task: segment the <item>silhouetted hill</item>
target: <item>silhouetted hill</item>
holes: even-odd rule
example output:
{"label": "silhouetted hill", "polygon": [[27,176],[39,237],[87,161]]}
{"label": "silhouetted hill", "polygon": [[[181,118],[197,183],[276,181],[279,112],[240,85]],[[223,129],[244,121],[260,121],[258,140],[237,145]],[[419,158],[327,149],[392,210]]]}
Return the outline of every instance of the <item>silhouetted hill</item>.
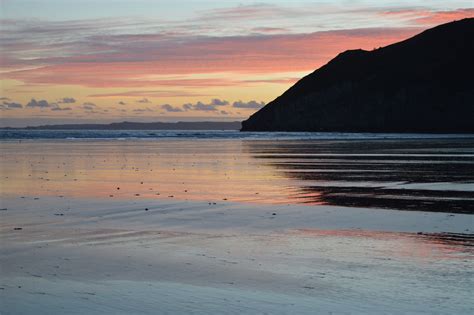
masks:
{"label": "silhouetted hill", "polygon": [[386,47],[371,51],[353,50],[342,53],[325,65],[299,81],[282,95],[271,102],[242,123],[242,131],[342,131],[365,132],[474,132],[474,18],[469,18],[435,27],[409,39]]}
{"label": "silhouetted hill", "polygon": [[55,130],[239,130],[241,127],[241,122],[236,121],[232,122],[211,122],[177,122],[173,123],[159,122],[146,123],[136,122],[123,122],[107,124],[74,124],[52,125],[46,125],[31,127],[31,126],[24,128],[17,128],[21,129]]}

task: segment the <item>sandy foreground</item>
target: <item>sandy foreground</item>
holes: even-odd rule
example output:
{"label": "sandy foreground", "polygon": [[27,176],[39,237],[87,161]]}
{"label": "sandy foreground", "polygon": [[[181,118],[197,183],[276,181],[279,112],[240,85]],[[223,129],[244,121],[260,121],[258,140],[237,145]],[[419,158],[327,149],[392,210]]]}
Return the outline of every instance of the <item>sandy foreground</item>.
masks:
{"label": "sandy foreground", "polygon": [[261,314],[384,314],[472,314],[474,310],[473,294],[474,246],[474,141],[470,139],[327,141],[177,140],[34,140],[0,142],[2,156],[0,190],[0,314]]}
{"label": "sandy foreground", "polygon": [[197,313],[294,313],[426,313],[469,314],[474,308],[472,297],[473,243],[465,234],[472,233],[473,221],[471,215],[366,209],[326,206],[311,207],[294,205],[278,206],[221,202],[211,203],[195,201],[78,199],[72,198],[23,196],[25,198],[7,198],[2,201],[2,210],[0,263],[1,269],[0,293],[2,314]]}

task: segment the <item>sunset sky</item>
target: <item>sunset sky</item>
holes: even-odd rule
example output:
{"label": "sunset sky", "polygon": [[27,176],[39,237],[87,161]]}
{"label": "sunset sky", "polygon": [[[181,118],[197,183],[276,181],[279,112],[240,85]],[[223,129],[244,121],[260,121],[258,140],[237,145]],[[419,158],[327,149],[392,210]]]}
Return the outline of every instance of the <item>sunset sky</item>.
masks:
{"label": "sunset sky", "polygon": [[1,68],[0,103],[0,126],[19,126],[52,123],[134,121],[221,120],[243,120],[290,87],[295,81],[324,64],[341,51],[358,48],[371,49],[405,39],[429,27],[461,18],[474,16],[473,1],[378,1],[374,0],[356,1],[341,0],[301,1],[266,1],[136,0],[0,0],[0,64]]}

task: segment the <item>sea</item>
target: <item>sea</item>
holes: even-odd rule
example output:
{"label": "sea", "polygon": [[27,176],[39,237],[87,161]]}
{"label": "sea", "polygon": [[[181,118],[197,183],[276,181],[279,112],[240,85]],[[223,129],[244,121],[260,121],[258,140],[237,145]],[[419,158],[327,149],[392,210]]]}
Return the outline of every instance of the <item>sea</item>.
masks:
{"label": "sea", "polygon": [[39,130],[17,129],[0,129],[0,140],[45,139],[56,139],[79,140],[96,139],[111,140],[144,139],[148,140],[159,139],[207,139],[250,140],[356,140],[413,139],[474,139],[474,134],[431,134],[409,133],[357,133],[335,132],[251,132],[208,130],[98,130]]}

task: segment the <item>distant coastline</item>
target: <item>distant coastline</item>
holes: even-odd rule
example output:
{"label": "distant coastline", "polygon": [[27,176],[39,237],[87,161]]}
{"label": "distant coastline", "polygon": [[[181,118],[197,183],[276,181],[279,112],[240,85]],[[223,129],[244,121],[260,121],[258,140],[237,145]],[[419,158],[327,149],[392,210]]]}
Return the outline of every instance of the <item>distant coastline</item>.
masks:
{"label": "distant coastline", "polygon": [[210,121],[194,122],[153,122],[149,123],[124,121],[124,122],[105,124],[67,124],[47,125],[20,127],[6,127],[1,129],[13,130],[11,129],[18,130],[239,130],[241,127],[241,121],[223,122],[214,122]]}

